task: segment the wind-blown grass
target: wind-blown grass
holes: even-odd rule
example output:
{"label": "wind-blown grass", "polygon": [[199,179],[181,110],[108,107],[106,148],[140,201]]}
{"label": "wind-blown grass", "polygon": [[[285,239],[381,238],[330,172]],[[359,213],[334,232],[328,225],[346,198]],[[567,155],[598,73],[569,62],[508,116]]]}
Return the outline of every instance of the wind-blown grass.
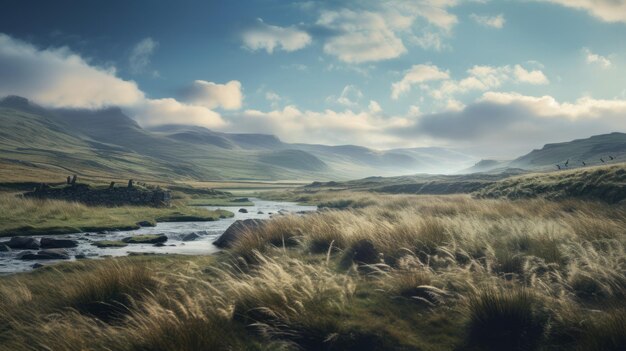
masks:
{"label": "wind-blown grass", "polygon": [[[626,331],[623,305],[626,289],[626,227],[624,206],[580,201],[473,199],[468,196],[440,196],[374,195],[342,192],[316,195],[317,201],[350,199],[365,206],[328,209],[306,216],[278,216],[261,228],[244,233],[229,250],[215,258],[192,257],[128,258],[118,261],[68,263],[25,274],[0,279],[0,343],[0,350],[208,350],[585,350],[623,350]],[[107,306],[103,315],[93,308]],[[78,301],[100,301],[96,305]]]}

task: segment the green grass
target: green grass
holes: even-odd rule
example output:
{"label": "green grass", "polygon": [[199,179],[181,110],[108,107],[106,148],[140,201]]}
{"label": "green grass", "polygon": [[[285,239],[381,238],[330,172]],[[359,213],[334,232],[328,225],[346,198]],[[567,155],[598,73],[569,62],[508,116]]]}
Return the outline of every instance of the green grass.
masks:
{"label": "green grass", "polygon": [[221,218],[233,216],[231,212],[223,210],[210,211],[202,208],[180,205],[164,208],[133,206],[109,207],[92,207],[77,203],[53,200],[24,199],[10,194],[0,194],[0,213],[4,214],[0,218],[0,236],[21,235],[38,235],[111,230],[127,230],[139,228],[138,222],[145,221],[153,223],[171,221],[213,221]]}
{"label": "green grass", "polygon": [[250,206],[254,206],[254,203],[250,201],[240,201],[239,198],[194,198],[187,201],[187,204],[191,206],[227,206],[234,207],[239,206],[243,207]]}

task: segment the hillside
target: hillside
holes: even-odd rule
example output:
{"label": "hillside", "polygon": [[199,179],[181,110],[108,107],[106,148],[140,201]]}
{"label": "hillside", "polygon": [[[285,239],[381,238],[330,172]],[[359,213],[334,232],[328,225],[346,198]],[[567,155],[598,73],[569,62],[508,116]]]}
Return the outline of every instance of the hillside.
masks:
{"label": "hillside", "polygon": [[347,179],[373,175],[388,175],[450,169],[462,163],[471,164],[472,157],[451,151],[417,149],[380,151],[352,145],[333,146],[284,143],[274,135],[223,133],[196,126],[168,125],[145,129],[115,107],[100,110],[66,109],[45,109],[19,97],[9,97],[0,101],[0,120],[3,126],[0,143],[0,162],[7,168],[19,166],[20,171],[37,168],[48,174],[76,173],[82,176],[103,178],[116,177],[204,180],[234,179],[267,180],[310,179]]}

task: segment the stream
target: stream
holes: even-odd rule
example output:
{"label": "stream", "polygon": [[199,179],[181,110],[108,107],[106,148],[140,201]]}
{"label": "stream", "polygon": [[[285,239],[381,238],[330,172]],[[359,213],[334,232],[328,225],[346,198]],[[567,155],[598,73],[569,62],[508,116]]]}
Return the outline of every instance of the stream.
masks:
{"label": "stream", "polygon": [[[287,213],[298,213],[315,211],[317,206],[304,206],[289,202],[268,201],[252,198],[254,205],[245,207],[237,206],[202,206],[210,210],[221,208],[232,212],[236,215],[232,218],[221,219],[217,221],[191,222],[160,222],[154,227],[144,227],[136,230],[126,231],[114,231],[101,233],[82,233],[44,236],[57,239],[73,239],[79,242],[78,247],[65,249],[74,261],[77,254],[85,255],[88,259],[109,256],[126,256],[132,253],[207,255],[221,250],[212,244],[235,220],[254,219],[267,219],[282,212]],[[14,250],[7,252],[0,252],[0,275],[32,270],[34,264],[39,263],[44,265],[66,260],[21,260],[16,257],[23,250]],[[91,244],[96,241],[107,240],[118,240],[138,234],[165,234],[168,238],[165,246],[157,247],[152,244],[130,244],[126,247],[116,248],[98,248]],[[195,232],[199,237],[192,241],[182,241],[183,236]],[[239,212],[239,208],[244,208],[249,212],[245,213]],[[41,239],[41,236],[33,236],[37,239]]]}

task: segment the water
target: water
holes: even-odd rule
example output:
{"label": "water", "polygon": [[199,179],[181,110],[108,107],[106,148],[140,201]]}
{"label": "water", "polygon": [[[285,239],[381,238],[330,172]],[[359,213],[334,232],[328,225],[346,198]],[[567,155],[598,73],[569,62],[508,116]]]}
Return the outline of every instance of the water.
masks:
{"label": "water", "polygon": [[[211,211],[218,208],[229,210],[235,214],[234,218],[221,219],[217,221],[207,222],[165,222],[159,223],[154,227],[149,227],[128,231],[108,232],[104,234],[92,233],[81,233],[65,235],[50,235],[45,237],[56,238],[68,238],[79,241],[78,247],[66,249],[72,258],[77,254],[83,254],[90,258],[96,258],[104,256],[125,256],[131,253],[177,254],[200,255],[212,254],[220,250],[212,244],[235,220],[252,219],[270,219],[270,213],[277,215],[280,211],[294,213],[315,211],[317,206],[303,206],[289,202],[280,202],[251,199],[255,206],[235,206],[231,207],[225,206],[218,207],[204,206]],[[120,240],[126,237],[140,234],[164,234],[169,238],[163,247],[156,247],[151,244],[133,244],[120,248],[98,248],[92,245],[93,241],[108,240]],[[58,260],[43,260],[27,261],[16,259],[21,250],[14,250],[10,252],[0,252],[0,274],[6,274],[31,270],[34,263],[49,264]],[[189,233],[195,233],[201,236],[193,241],[182,242],[182,238]],[[241,208],[245,208],[249,213],[241,213],[237,211]],[[2,238],[3,242],[8,238]]]}

